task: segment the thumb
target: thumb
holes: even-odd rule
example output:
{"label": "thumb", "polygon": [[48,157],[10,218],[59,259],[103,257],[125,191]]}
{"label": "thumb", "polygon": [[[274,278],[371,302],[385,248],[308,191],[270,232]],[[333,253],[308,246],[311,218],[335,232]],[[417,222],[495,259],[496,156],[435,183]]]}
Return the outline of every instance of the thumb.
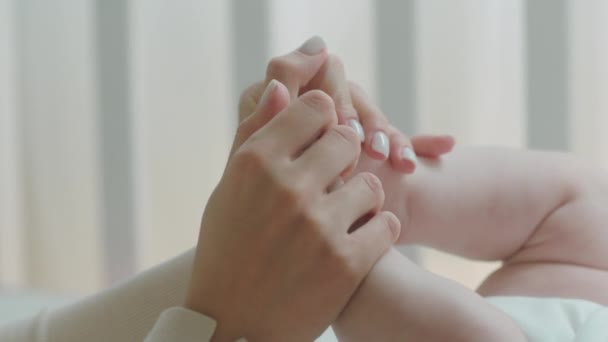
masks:
{"label": "thumb", "polygon": [[240,123],[235,138],[230,155],[230,158],[238,148],[253,134],[269,122],[290,103],[290,98],[288,90],[282,83],[276,80],[271,80],[268,84],[255,108],[254,112]]}

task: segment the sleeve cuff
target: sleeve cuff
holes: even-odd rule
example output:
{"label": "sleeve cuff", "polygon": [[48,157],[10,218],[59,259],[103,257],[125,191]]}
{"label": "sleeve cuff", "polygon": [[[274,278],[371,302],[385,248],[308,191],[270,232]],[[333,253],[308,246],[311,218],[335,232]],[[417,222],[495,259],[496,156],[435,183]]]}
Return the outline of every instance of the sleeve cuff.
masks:
{"label": "sleeve cuff", "polygon": [[210,341],[216,328],[217,323],[214,319],[196,312],[180,307],[174,307],[168,309],[163,312],[145,340],[145,342],[192,341]]}

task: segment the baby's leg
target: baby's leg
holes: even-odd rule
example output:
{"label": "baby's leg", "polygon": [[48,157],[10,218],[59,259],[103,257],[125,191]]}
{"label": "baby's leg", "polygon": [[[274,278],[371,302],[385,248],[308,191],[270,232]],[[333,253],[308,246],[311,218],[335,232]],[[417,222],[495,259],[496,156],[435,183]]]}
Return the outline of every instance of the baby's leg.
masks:
{"label": "baby's leg", "polygon": [[606,172],[564,153],[533,151],[522,151],[500,148],[461,147],[434,163],[422,160],[414,175],[406,177],[395,172],[385,165],[362,160],[382,181],[386,191],[385,209],[396,213],[408,232],[401,237],[401,243],[422,244],[451,253],[474,259],[504,261],[504,266],[487,280],[480,289],[482,295],[516,295],[564,297],[585,299],[608,305],[608,292],[604,290],[608,285],[608,219],[608,176]]}
{"label": "baby's leg", "polygon": [[458,284],[425,271],[411,262],[397,251],[393,249],[388,252],[375,266],[332,327],[340,341],[478,341],[507,341],[512,342],[525,341],[524,335],[512,320],[505,314],[485,301],[482,297]]}

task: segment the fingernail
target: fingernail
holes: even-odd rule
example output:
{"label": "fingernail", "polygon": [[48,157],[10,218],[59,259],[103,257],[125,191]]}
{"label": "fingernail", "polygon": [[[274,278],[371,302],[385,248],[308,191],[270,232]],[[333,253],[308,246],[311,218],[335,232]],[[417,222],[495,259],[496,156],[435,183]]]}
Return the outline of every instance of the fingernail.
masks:
{"label": "fingernail", "polygon": [[416,165],[418,164],[418,162],[417,157],[413,150],[408,146],[407,146],[402,149],[401,156],[403,159],[407,159],[411,161]]}
{"label": "fingernail", "polygon": [[326,45],[323,39],[319,36],[313,36],[313,37],[309,39],[298,48],[298,51],[310,56],[318,55],[320,53],[326,48]]}
{"label": "fingernail", "polygon": [[265,104],[268,99],[268,98],[278,83],[279,82],[274,79],[272,80],[271,80],[264,91],[264,92],[260,99],[259,104]]}
{"label": "fingernail", "polygon": [[371,146],[373,150],[381,154],[386,158],[388,157],[389,151],[389,145],[388,138],[385,133],[381,132],[376,132],[372,140],[372,144]]}
{"label": "fingernail", "polygon": [[354,129],[358,136],[361,142],[363,142],[365,139],[365,134],[363,128],[357,119],[351,119],[347,122],[350,127]]}

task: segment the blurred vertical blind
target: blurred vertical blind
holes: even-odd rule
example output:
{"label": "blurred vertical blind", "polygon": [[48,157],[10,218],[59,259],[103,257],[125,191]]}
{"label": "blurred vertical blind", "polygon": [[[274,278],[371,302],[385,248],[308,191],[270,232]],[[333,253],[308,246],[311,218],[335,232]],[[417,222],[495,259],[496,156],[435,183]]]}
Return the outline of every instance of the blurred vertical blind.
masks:
{"label": "blurred vertical blind", "polygon": [[[0,0],[0,283],[4,288],[22,286],[80,293],[92,291],[195,246],[201,212],[223,169],[236,121],[237,94],[250,83],[263,76],[267,58],[288,52],[314,33],[325,37],[331,51],[343,58],[349,78],[365,86],[391,119],[406,132],[445,132],[454,134],[461,143],[571,150],[608,167],[608,137],[603,131],[608,122],[608,3],[600,0],[543,0],[537,1],[505,0],[314,0],[308,1],[248,0],[130,0]],[[420,260],[431,268],[473,286],[494,266],[467,262],[424,250]]]}

